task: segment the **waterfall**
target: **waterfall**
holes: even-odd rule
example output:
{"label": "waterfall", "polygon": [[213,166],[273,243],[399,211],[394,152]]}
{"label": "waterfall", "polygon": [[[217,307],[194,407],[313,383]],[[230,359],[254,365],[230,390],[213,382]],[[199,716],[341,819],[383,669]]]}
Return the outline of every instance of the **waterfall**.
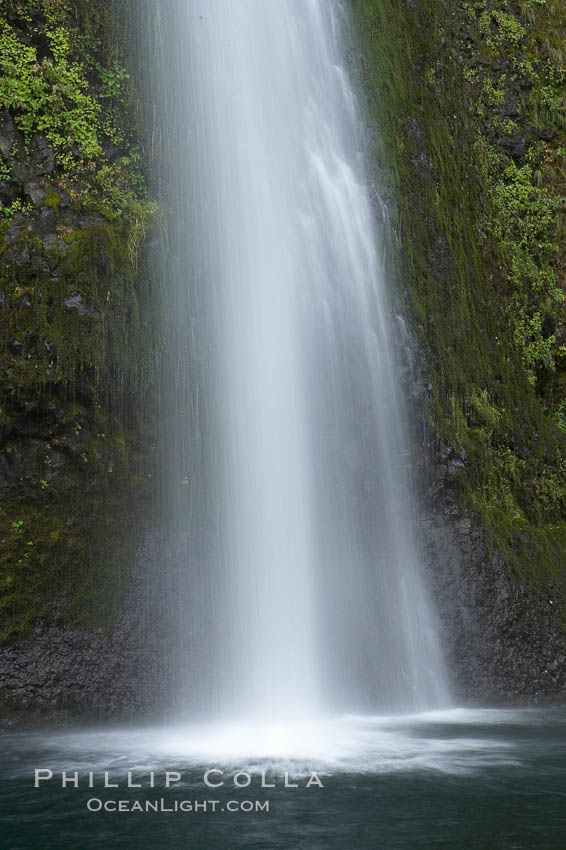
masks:
{"label": "waterfall", "polygon": [[154,137],[163,207],[170,211],[164,274],[164,330],[168,342],[163,364],[163,493],[170,530],[168,563],[175,562],[179,577],[175,596],[180,648],[177,680],[186,712],[287,720],[303,714],[421,710],[447,702],[446,686],[435,621],[416,552],[409,489],[407,438],[397,391],[383,255],[364,171],[363,138],[357,106],[342,59],[345,8],[335,0],[150,0],[145,11],[151,42]]}

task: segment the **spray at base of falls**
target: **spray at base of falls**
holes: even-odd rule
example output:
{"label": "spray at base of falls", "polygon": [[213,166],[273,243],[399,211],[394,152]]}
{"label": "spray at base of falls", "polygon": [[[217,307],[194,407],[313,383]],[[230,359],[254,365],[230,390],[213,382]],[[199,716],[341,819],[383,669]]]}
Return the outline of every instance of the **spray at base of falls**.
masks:
{"label": "spray at base of falls", "polygon": [[164,368],[163,441],[167,447],[164,488],[167,512],[177,530],[171,537],[180,576],[176,615],[180,624],[179,680],[186,713],[286,720],[319,713],[415,711],[447,704],[448,696],[435,619],[424,585],[414,543],[403,419],[398,402],[382,254],[364,173],[363,138],[356,102],[341,60],[344,8],[334,0],[174,0],[146,5],[146,25],[153,37],[154,95],[161,137],[161,182],[171,214],[165,279],[168,350]]}

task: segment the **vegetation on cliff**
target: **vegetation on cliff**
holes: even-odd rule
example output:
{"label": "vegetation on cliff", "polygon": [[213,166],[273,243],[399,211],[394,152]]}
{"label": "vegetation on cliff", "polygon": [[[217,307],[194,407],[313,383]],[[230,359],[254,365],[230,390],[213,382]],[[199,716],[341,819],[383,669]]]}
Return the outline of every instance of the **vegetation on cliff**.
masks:
{"label": "vegetation on cliff", "polygon": [[[517,573],[542,584],[560,573],[566,542],[566,242],[565,12],[559,0],[379,0],[349,0],[361,48],[353,62],[370,124],[371,158],[395,201],[391,207],[407,312],[426,360],[429,383],[427,414],[442,453],[460,467],[457,484],[462,505],[482,519],[491,544]],[[139,103],[120,48],[117,5],[108,0],[4,0],[0,9],[0,438],[0,638],[20,634],[40,616],[106,622],[116,607],[137,531],[131,519],[149,489],[152,445],[152,382],[154,353],[150,272],[142,248],[155,211],[145,188],[137,122]]]}
{"label": "vegetation on cliff", "polygon": [[113,617],[138,532],[139,500],[147,497],[152,437],[151,389],[153,345],[150,320],[150,283],[147,263],[140,254],[154,211],[145,188],[137,137],[135,91],[119,54],[115,11],[107,0],[6,0],[0,9],[0,305],[2,328],[0,339],[0,437],[0,639],[26,631],[39,616],[105,623]]}
{"label": "vegetation on cliff", "polygon": [[555,581],[562,571],[566,537],[566,312],[565,308],[566,158],[565,84],[566,76],[566,12],[558,0],[478,0],[454,3],[443,0],[381,0],[349,0],[362,48],[354,63],[371,125],[371,155],[395,200],[393,224],[400,257],[403,295],[430,375],[427,415],[443,454],[460,466],[457,484],[462,504],[480,516],[493,549],[501,552],[515,572],[535,583]]}

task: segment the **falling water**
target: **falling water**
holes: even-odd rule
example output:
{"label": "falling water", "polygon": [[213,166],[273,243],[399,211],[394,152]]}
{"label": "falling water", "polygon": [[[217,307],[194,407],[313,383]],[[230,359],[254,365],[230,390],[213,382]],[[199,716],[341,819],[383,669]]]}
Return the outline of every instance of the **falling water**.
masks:
{"label": "falling water", "polygon": [[365,178],[359,116],[341,54],[344,8],[335,0],[151,0],[146,9],[153,40],[154,140],[169,219],[164,293],[168,350],[164,361],[163,402],[166,513],[172,521],[171,546],[181,577],[176,593],[180,626],[180,686],[186,706],[202,713],[286,718],[323,712],[406,711],[436,706],[446,701],[442,658],[414,544],[407,475],[407,440],[398,403],[382,254]]}

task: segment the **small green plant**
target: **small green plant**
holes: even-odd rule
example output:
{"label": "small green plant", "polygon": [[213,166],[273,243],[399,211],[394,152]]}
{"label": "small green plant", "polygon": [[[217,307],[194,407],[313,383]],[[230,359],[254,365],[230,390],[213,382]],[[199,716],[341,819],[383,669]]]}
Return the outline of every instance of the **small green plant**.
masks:
{"label": "small green plant", "polygon": [[483,11],[480,16],[479,23],[480,32],[487,38],[487,46],[493,51],[497,51],[505,42],[509,42],[514,46],[519,45],[526,33],[526,29],[521,23],[513,14],[497,9]]}
{"label": "small green plant", "polygon": [[84,156],[97,157],[101,151],[97,136],[99,107],[88,93],[84,71],[79,64],[71,59],[68,32],[63,27],[47,28],[45,32],[52,55],[39,60],[35,47],[27,45],[19,38],[15,30],[4,22],[0,21],[0,102],[12,111],[17,125],[28,141],[34,132],[44,132],[57,151],[76,144]]}
{"label": "small green plant", "polygon": [[557,427],[566,433],[566,400],[564,400],[555,408],[552,414],[552,420]]}
{"label": "small green plant", "polygon": [[28,215],[32,212],[33,207],[31,203],[24,201],[17,197],[9,206],[3,208],[3,215],[8,218],[11,218],[17,214]]}

